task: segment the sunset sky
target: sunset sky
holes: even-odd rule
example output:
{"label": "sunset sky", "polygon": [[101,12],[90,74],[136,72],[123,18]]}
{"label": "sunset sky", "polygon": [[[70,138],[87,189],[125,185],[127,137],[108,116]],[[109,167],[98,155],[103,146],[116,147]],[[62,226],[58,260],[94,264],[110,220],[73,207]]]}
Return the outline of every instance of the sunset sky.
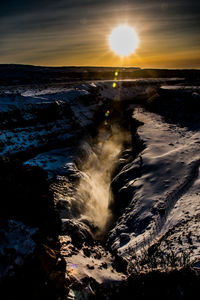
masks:
{"label": "sunset sky", "polygon": [[[163,68],[200,68],[200,0],[89,0],[0,0],[0,63],[18,63],[39,65],[60,66],[133,66]],[[127,24],[136,30],[139,40],[139,45],[135,52],[127,58],[122,59],[110,50],[108,40],[111,31],[120,24]]]}

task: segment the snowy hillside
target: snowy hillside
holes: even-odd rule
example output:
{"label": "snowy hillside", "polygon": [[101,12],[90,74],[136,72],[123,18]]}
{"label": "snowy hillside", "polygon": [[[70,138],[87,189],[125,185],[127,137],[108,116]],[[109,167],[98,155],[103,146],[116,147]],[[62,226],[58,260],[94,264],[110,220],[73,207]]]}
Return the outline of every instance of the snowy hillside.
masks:
{"label": "snowy hillside", "polygon": [[[200,151],[200,135],[198,130],[192,131],[174,124],[168,124],[159,116],[136,107],[132,116],[144,124],[138,128],[138,134],[144,143],[145,148],[134,162],[127,164],[113,180],[113,184],[118,181],[126,179],[124,185],[119,189],[120,197],[120,201],[124,201],[123,196],[127,194],[127,189],[130,197],[128,206],[120,218],[120,220],[114,228],[110,236],[112,247],[118,250],[120,254],[129,259],[132,255],[133,251],[137,251],[141,247],[157,242],[165,235],[165,239],[160,243],[164,251],[173,250],[178,253],[188,252],[192,260],[199,259],[200,242],[199,237],[200,233],[199,228],[200,206],[199,172],[200,162],[199,149]],[[141,171],[140,176],[130,176],[131,172],[134,174],[139,167]]]}

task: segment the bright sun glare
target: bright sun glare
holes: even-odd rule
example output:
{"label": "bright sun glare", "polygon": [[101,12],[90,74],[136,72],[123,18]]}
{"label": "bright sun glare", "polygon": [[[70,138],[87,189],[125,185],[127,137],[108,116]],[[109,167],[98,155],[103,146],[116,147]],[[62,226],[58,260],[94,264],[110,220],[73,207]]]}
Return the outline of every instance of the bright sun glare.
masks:
{"label": "bright sun glare", "polygon": [[115,28],[112,31],[109,37],[109,43],[111,50],[121,57],[128,56],[134,52],[134,51],[137,47],[139,42],[137,34],[133,28],[127,25],[120,25]]}

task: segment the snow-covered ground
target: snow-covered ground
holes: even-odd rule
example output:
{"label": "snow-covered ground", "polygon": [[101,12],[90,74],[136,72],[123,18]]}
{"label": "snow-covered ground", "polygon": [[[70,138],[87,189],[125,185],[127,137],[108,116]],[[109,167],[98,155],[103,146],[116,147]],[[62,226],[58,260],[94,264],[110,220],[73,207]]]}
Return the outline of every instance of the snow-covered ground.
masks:
{"label": "snow-covered ground", "polygon": [[70,236],[60,236],[60,242],[62,246],[61,249],[61,254],[66,260],[67,265],[66,270],[67,270],[66,274],[66,278],[71,278],[71,277],[80,282],[84,278],[93,278],[99,283],[112,281],[112,282],[124,280],[126,276],[122,273],[116,271],[113,265],[113,258],[110,253],[100,246],[92,246],[94,247],[83,246],[81,250],[77,248],[71,244],[72,242]]}
{"label": "snow-covered ground", "polygon": [[[123,168],[114,180],[120,180],[120,176],[124,176],[128,179],[122,189],[128,189],[132,191],[132,198],[129,205],[112,231],[110,238],[113,247],[124,257],[131,258],[133,252],[155,242],[164,235],[167,235],[162,243],[166,251],[170,251],[174,250],[177,253],[187,251],[191,257],[191,260],[200,259],[200,230],[199,226],[200,210],[200,189],[199,185],[200,177],[199,173],[200,161],[200,130],[192,131],[177,125],[167,123],[158,115],[137,107],[133,114],[134,118],[144,123],[138,130],[138,134],[145,144],[145,148],[138,159]],[[138,165],[141,169],[141,176],[133,180],[130,175],[130,170],[138,169]],[[122,237],[126,232],[126,238]]]}
{"label": "snow-covered ground", "polygon": [[[195,98],[199,98],[199,87],[190,88],[179,85],[173,86],[165,85],[165,80],[126,81],[117,82],[115,87],[112,81],[79,84],[69,87],[36,89],[17,88],[21,94],[5,93],[0,95],[0,116],[8,116],[3,123],[0,135],[0,154],[7,155],[36,149],[24,163],[39,166],[46,170],[52,182],[51,188],[53,192],[56,208],[59,212],[62,223],[64,229],[59,238],[61,247],[61,253],[67,262],[66,277],[80,281],[85,277],[92,277],[99,283],[110,280],[119,281],[124,279],[123,275],[114,269],[112,256],[97,245],[93,246],[84,245],[81,249],[73,245],[73,238],[88,241],[90,237],[94,236],[98,226],[104,229],[110,221],[111,203],[112,199],[109,189],[113,169],[116,165],[124,144],[130,144],[130,136],[118,126],[108,126],[110,110],[107,110],[107,103],[115,104],[125,100],[125,110],[133,112],[133,118],[143,124],[137,130],[139,138],[143,141],[145,148],[134,160],[124,159],[123,167],[113,179],[112,184],[119,184],[118,194],[122,209],[111,231],[107,232],[108,238],[107,245],[130,263],[135,252],[157,243],[164,253],[188,253],[192,262],[200,260],[200,231],[199,227],[200,209],[200,177],[199,173],[200,163],[200,124],[195,120],[195,131],[186,127],[182,127],[175,123],[166,122],[160,115],[146,110],[133,101],[138,97],[149,97],[159,89],[172,91],[191,92]],[[101,127],[96,119],[96,113],[102,110],[105,120],[101,119]],[[57,117],[53,120],[49,113],[50,108],[56,109]],[[96,132],[97,136],[90,137],[89,127]],[[45,121],[41,120],[41,116],[45,116]]]}
{"label": "snow-covered ground", "polygon": [[1,126],[3,126],[0,135],[0,154],[8,155],[50,145],[51,144],[56,144],[65,142],[78,134],[80,129],[85,128],[93,123],[95,113],[101,104],[100,100],[92,103],[87,101],[87,96],[90,97],[90,92],[88,91],[91,87],[89,83],[87,86],[82,86],[60,90],[56,93],[51,90],[46,93],[46,90],[42,92],[37,90],[24,92],[24,95],[13,93],[8,93],[0,94],[0,118],[2,119]]}

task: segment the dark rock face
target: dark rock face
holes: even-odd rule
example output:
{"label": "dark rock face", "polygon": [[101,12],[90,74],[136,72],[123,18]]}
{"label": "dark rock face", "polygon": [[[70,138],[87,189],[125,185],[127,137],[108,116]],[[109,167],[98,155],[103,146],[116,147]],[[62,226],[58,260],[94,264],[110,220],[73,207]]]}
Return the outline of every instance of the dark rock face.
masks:
{"label": "dark rock face", "polygon": [[185,89],[180,87],[176,89],[171,89],[159,88],[157,92],[152,96],[146,98],[144,102],[144,106],[149,110],[157,113],[164,117],[167,122],[177,124],[180,126],[186,126],[190,129],[195,129],[194,123],[199,121],[199,116],[200,107],[199,100],[199,94],[192,89]]}
{"label": "dark rock face", "polygon": [[65,235],[69,235],[72,239],[73,244],[77,246],[78,248],[82,246],[84,242],[91,244],[93,244],[94,241],[93,240],[92,234],[90,234],[90,232],[89,227],[85,224],[81,222],[77,222],[67,219],[62,225],[62,234]]}
{"label": "dark rock face", "polygon": [[[56,243],[58,231],[60,225],[54,209],[52,194],[49,191],[49,185],[46,179],[48,174],[39,167],[23,166],[20,161],[12,160],[7,157],[0,156],[0,188],[1,192],[0,209],[0,238],[1,242],[0,253],[0,289],[7,295],[5,299],[13,299],[13,297],[24,299],[43,299],[48,296],[49,299],[55,299],[55,294],[60,293],[63,288],[64,272],[65,267],[58,255],[58,247]],[[12,285],[12,289],[8,288]]]}
{"label": "dark rock face", "polygon": [[142,140],[140,138],[137,133],[137,128],[143,124],[133,118],[131,118],[130,126],[132,138],[132,147],[128,150],[126,149],[121,155],[121,160],[113,173],[113,179],[111,183],[111,188],[114,198],[111,209],[113,210],[116,217],[119,217],[132,200],[135,192],[135,188],[129,183],[129,179],[133,180],[141,176],[142,172],[143,163],[142,158],[139,154],[145,147]]}
{"label": "dark rock face", "polygon": [[53,206],[53,198],[48,188],[47,175],[45,171],[38,167],[24,166],[18,161],[10,159],[1,155],[0,160],[0,188],[1,192],[0,211],[0,220],[2,222],[8,219],[13,219],[20,220],[34,227],[38,227],[43,230],[53,233],[57,229],[52,227],[52,220],[55,220],[55,214]]}

